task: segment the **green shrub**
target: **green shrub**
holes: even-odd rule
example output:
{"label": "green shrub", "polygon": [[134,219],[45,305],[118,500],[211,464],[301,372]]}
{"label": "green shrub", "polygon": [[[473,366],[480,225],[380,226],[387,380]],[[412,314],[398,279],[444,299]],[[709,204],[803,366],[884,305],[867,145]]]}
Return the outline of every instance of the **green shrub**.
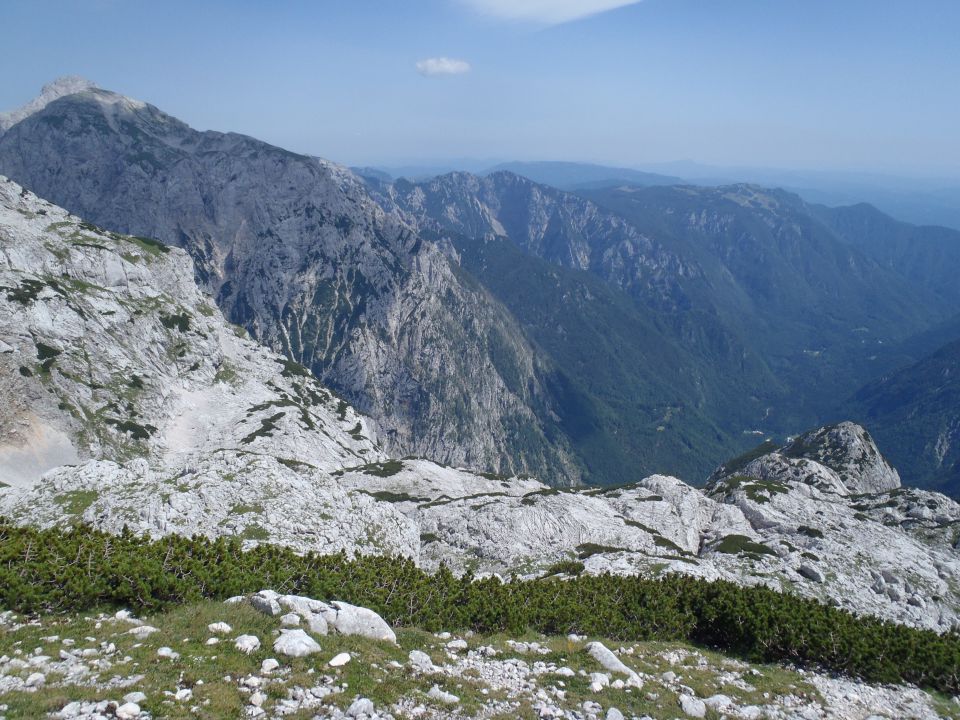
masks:
{"label": "green shrub", "polygon": [[[520,633],[528,629],[551,635],[574,633],[626,641],[687,641],[720,649],[759,663],[781,661],[857,676],[872,682],[909,682],[950,694],[960,693],[960,635],[916,629],[870,617],[863,617],[807,599],[761,587],[741,587],[731,583],[677,575],[659,577],[583,575],[564,580],[550,577],[527,581],[458,577],[445,568],[430,576],[406,558],[299,555],[286,548],[265,544],[243,552],[240,538],[167,537],[153,542],[125,530],[118,537],[78,526],[63,530],[14,527],[0,520],[0,606],[19,612],[84,611],[103,606],[123,606],[145,612],[205,598],[221,599],[266,588],[329,600],[338,599],[375,609],[391,624],[435,630]],[[250,526],[245,537],[261,540],[259,526]]]}
{"label": "green shrub", "polygon": [[585,567],[582,562],[574,560],[565,560],[552,564],[546,571],[546,575],[556,575],[560,574],[574,576],[579,575],[584,571]]}
{"label": "green shrub", "polygon": [[190,330],[190,318],[185,312],[173,315],[169,314],[160,314],[160,320],[164,327],[168,329],[176,329],[180,332],[184,333]]}
{"label": "green shrub", "polygon": [[776,554],[772,549],[765,545],[752,541],[749,537],[736,534],[732,534],[724,537],[714,548],[717,552],[729,554],[768,555],[774,555]]}

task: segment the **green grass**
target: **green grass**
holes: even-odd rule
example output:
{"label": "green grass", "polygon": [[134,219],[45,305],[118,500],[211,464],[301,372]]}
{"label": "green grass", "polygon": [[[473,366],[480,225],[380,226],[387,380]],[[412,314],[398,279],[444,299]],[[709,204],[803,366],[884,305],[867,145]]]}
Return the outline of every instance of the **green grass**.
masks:
{"label": "green grass", "polygon": [[239,537],[245,540],[266,541],[271,538],[269,531],[256,523],[245,526]]}
{"label": "green grass", "polygon": [[73,515],[80,515],[91,505],[98,499],[98,493],[93,490],[74,490],[62,494],[55,497],[55,501],[60,505],[64,512]]}
{"label": "green grass", "polygon": [[406,493],[399,493],[388,491],[377,491],[367,493],[372,497],[380,501],[393,503],[408,502],[418,503],[425,502],[428,498],[417,497]]}
{"label": "green grass", "polygon": [[[768,588],[669,574],[657,578],[582,574],[568,579],[542,578],[534,580],[458,577],[442,566],[435,574],[426,574],[409,559],[394,557],[301,554],[269,544],[243,551],[241,539],[261,540],[263,529],[253,524],[240,538],[166,537],[152,542],[127,530],[113,536],[81,526],[44,530],[16,526],[0,521],[0,606],[19,611],[82,611],[111,604],[150,610],[230,596],[266,587],[321,598],[335,598],[372,608],[393,625],[484,634],[538,632],[549,634],[606,635],[620,642],[690,642],[728,652],[754,662],[788,661],[802,667],[815,667],[876,682],[909,682],[955,694],[960,688],[960,638],[853,614],[818,602]],[[722,541],[723,550],[762,554],[764,546],[734,534]],[[64,496],[63,503],[75,511],[88,506],[94,496]],[[582,545],[580,554],[621,550],[595,545]]]}
{"label": "green grass", "polygon": [[152,256],[160,256],[170,252],[170,248],[166,245],[154,239],[150,238],[134,236],[123,236],[125,240],[135,245]]}
{"label": "green grass", "polygon": [[352,471],[383,478],[390,477],[399,473],[404,469],[403,462],[398,460],[388,460],[388,461],[377,463],[373,463],[358,467],[348,469]]}
{"label": "green grass", "polygon": [[250,513],[263,514],[264,508],[258,504],[253,504],[249,505],[245,504],[236,504],[231,507],[229,513],[235,515],[240,515]]}
{"label": "green grass", "polygon": [[[72,651],[112,643],[117,647],[109,668],[93,669],[92,677],[104,682],[115,676],[143,675],[133,688],[111,690],[72,685],[55,687],[63,677],[49,673],[47,686],[35,692],[10,692],[0,696],[9,718],[39,718],[58,711],[71,700],[116,700],[134,688],[147,694],[141,710],[169,720],[242,717],[248,697],[238,689],[238,679],[259,674],[264,659],[276,657],[282,664],[266,688],[268,708],[295,686],[308,688],[318,684],[320,675],[330,676],[333,684],[348,686],[345,692],[329,695],[325,702],[344,711],[357,695],[369,698],[383,710],[404,697],[440,711],[444,708],[426,696],[433,684],[461,698],[457,709],[464,717],[474,717],[489,700],[513,702],[509,714],[494,717],[534,720],[534,689],[510,695],[469,670],[452,676],[419,674],[408,666],[409,651],[425,651],[437,665],[454,662],[437,636],[416,628],[397,628],[397,645],[353,636],[317,636],[323,652],[304,658],[285,658],[273,652],[272,643],[280,622],[258,612],[245,603],[228,606],[213,600],[179,606],[141,619],[159,631],[141,640],[129,634],[130,624],[96,612],[51,615],[0,633],[0,655],[41,648],[42,653],[56,657],[66,637],[78,641]],[[723,691],[741,704],[764,704],[779,696],[792,695],[815,701],[821,700],[813,686],[796,671],[773,665],[757,665],[748,691],[724,682],[731,670],[743,671],[746,667],[718,654],[681,643],[644,642],[630,644],[622,659],[634,669],[649,676],[644,690],[606,688],[600,695],[590,690],[588,677],[545,674],[537,678],[538,687],[563,687],[567,697],[557,703],[567,710],[578,710],[585,700],[600,701],[604,707],[618,707],[626,716],[678,717],[677,692],[658,679],[662,672],[673,671],[702,698]],[[562,636],[545,636],[529,633],[480,635],[468,639],[469,647],[488,646],[497,651],[496,661],[514,657],[526,663],[540,661],[586,673],[604,671],[584,649],[585,642],[573,642]],[[256,635],[262,647],[248,656],[235,649],[231,640],[241,634]],[[209,623],[228,622],[233,629],[215,646],[206,645]],[[522,655],[508,645],[509,640],[538,643],[548,651],[545,655]],[[190,687],[194,697],[188,702],[172,702],[164,693]],[[331,669],[326,662],[341,651],[351,654],[351,662],[339,669]],[[178,660],[159,659],[156,649],[166,645],[181,655]],[[315,711],[287,716],[298,720],[313,717]],[[615,649],[621,643],[592,637]],[[199,714],[190,713],[193,706],[201,707]]]}
{"label": "green grass", "polygon": [[216,382],[228,384],[233,384],[238,377],[236,369],[232,364],[227,361],[224,361],[214,376],[214,381]]}
{"label": "green grass", "polygon": [[185,313],[177,314],[160,314],[160,320],[166,329],[176,329],[182,333],[188,332],[191,326],[189,316]]}

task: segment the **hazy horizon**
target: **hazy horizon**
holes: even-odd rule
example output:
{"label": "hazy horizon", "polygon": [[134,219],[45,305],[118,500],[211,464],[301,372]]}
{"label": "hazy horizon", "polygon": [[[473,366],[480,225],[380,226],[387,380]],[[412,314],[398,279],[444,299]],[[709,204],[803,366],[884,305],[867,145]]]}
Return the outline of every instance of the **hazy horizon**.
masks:
{"label": "hazy horizon", "polygon": [[766,169],[940,178],[960,177],[960,100],[950,91],[960,79],[960,55],[954,33],[960,22],[960,4],[943,0],[885,3],[882,11],[871,1],[670,0],[427,0],[403,7],[373,1],[272,4],[209,2],[199,6],[176,0],[161,6],[112,0],[14,0],[5,7],[6,54],[31,60],[0,69],[0,110],[15,109],[37,95],[42,85],[61,75],[80,74],[103,87],[148,101],[198,128],[242,132],[286,148],[352,165],[393,166],[442,164],[472,158],[500,161],[575,161],[670,172],[669,164],[690,162],[719,169]]}

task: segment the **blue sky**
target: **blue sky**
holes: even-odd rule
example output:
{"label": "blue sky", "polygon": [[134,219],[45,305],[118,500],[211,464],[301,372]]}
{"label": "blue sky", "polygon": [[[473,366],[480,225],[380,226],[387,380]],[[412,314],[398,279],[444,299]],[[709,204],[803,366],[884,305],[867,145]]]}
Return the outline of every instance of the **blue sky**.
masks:
{"label": "blue sky", "polygon": [[499,0],[306,0],[299,2],[140,0],[3,0],[0,109],[12,109],[37,94],[42,84],[59,75],[80,74],[103,86],[152,103],[198,128],[241,131],[291,149],[351,164],[397,165],[457,158],[582,160],[632,166],[686,159],[712,164],[960,175],[960,3],[956,0]]}

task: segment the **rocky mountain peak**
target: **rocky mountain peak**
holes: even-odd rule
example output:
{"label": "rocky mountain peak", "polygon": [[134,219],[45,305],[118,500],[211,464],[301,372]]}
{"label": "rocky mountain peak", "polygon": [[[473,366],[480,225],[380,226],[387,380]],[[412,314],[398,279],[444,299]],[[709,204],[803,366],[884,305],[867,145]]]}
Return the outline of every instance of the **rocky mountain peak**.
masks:
{"label": "rocky mountain peak", "polygon": [[805,432],[779,448],[769,442],[717,469],[711,477],[711,486],[718,487],[717,482],[737,477],[753,478],[765,481],[797,482],[815,486],[824,491],[844,495],[872,494],[895,490],[901,486],[899,473],[885,459],[867,430],[856,423],[847,421]]}
{"label": "rocky mountain peak", "polygon": [[97,88],[96,84],[84,78],[77,76],[63,76],[43,86],[41,94],[20,108],[8,112],[0,113],[0,135],[18,122],[43,109],[52,102],[64,96],[78,93]]}
{"label": "rocky mountain peak", "polygon": [[804,458],[818,462],[837,473],[847,490],[853,494],[882,492],[899,488],[901,484],[899,473],[884,458],[870,434],[865,428],[853,422],[846,421],[804,433],[796,438],[782,450],[787,457]]}

